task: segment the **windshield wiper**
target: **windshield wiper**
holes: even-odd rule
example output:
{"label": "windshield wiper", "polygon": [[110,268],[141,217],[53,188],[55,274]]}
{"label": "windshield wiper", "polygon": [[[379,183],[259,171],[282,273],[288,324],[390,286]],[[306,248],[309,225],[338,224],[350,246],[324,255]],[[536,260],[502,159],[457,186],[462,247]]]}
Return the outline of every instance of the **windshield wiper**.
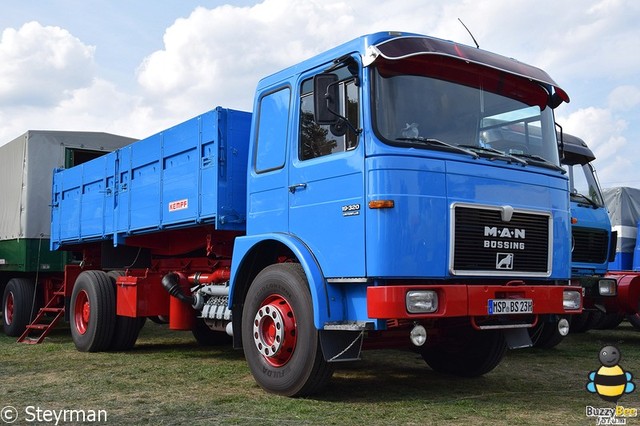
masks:
{"label": "windshield wiper", "polygon": [[587,196],[576,192],[577,193],[572,193],[570,194],[572,198],[574,197],[580,199],[578,200],[583,200],[587,202],[579,202],[578,204],[580,205],[592,207],[595,209],[600,208],[601,206],[593,200]]}
{"label": "windshield wiper", "polygon": [[520,164],[524,166],[529,165],[526,161],[505,152],[495,149],[491,148],[472,145],[460,145],[460,147],[468,148],[470,150],[477,152],[485,153],[490,154],[496,154],[489,158],[492,160],[499,158],[507,159],[510,164],[513,161]]}
{"label": "windshield wiper", "polygon": [[412,137],[402,137],[395,139],[401,141],[418,142],[422,144],[429,145],[433,145],[445,147],[451,150],[467,154],[471,156],[475,159],[479,158],[478,154],[470,150],[461,147],[456,145],[450,144],[434,138]]}
{"label": "windshield wiper", "polygon": [[534,162],[538,165],[556,170],[566,174],[566,170],[563,168],[555,164],[540,156],[534,154],[518,153],[513,153],[511,155],[530,160]]}

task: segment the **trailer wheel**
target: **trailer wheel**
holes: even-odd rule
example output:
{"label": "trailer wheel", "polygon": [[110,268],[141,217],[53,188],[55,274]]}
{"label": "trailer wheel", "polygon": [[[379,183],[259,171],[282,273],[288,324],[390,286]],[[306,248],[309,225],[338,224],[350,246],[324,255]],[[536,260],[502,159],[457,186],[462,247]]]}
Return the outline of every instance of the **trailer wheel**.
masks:
{"label": "trailer wheel", "polygon": [[[139,318],[122,316],[116,314],[114,328],[113,337],[108,349],[112,351],[125,351],[133,348],[138,337],[140,329],[146,319],[145,317]],[[107,274],[115,290],[116,288],[116,282],[118,277],[126,275],[121,271],[109,271]]]}
{"label": "trailer wheel", "polygon": [[107,350],[110,346],[114,335],[115,301],[115,290],[110,278],[104,271],[83,271],[77,278],[73,289],[70,306],[71,334],[76,347],[80,352],[95,352]]}
{"label": "trailer wheel", "polygon": [[333,366],[325,361],[320,348],[318,333],[313,322],[313,308],[307,280],[302,267],[295,263],[283,263],[269,266],[260,272],[253,282],[246,297],[242,318],[242,338],[245,357],[254,378],[258,384],[268,392],[286,396],[304,396],[320,391],[329,381],[333,372]]}
{"label": "trailer wheel", "polygon": [[31,280],[22,278],[12,278],[6,285],[3,295],[3,326],[5,334],[12,337],[18,337],[25,331],[26,327],[37,313],[37,307],[33,306],[35,287]]}
{"label": "trailer wheel", "polygon": [[435,371],[465,377],[474,377],[482,375],[491,371],[500,363],[506,352],[506,345],[503,333],[498,330],[477,331],[469,326],[455,331],[435,347],[429,347],[424,349],[421,354],[425,362]]}

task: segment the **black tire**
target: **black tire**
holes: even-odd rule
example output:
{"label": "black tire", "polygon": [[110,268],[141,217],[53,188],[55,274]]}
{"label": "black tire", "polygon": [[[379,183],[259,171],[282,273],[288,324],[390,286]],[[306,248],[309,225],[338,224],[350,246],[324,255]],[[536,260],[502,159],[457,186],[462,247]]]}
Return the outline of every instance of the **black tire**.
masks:
{"label": "black tire", "polygon": [[[294,263],[282,263],[267,267],[258,274],[250,287],[245,301],[242,318],[242,338],[245,357],[255,380],[262,388],[271,393],[293,397],[307,396],[320,391],[329,381],[333,373],[333,365],[325,362],[320,346],[318,334],[313,321],[313,306],[307,280],[301,265]],[[269,332],[282,329],[281,334]]]}
{"label": "black tire", "polygon": [[535,327],[529,329],[529,333],[534,347],[545,349],[551,349],[561,343],[564,338],[558,330],[557,323],[556,321],[547,321],[546,318],[541,318]]}
{"label": "black tire", "polygon": [[211,330],[206,324],[202,318],[196,318],[194,328],[192,329],[192,333],[200,346],[217,346],[231,344],[232,342],[232,337],[225,332]]}
{"label": "black tire", "polygon": [[606,313],[598,323],[599,324],[594,325],[594,329],[603,330],[608,330],[615,329],[624,320],[626,315],[622,313]]}
{"label": "black tire", "polygon": [[[140,329],[144,325],[145,317],[140,318],[121,316],[116,314],[114,328],[113,337],[108,349],[112,351],[125,351],[133,348],[138,337]],[[125,272],[117,271],[109,271],[107,274],[115,290],[116,281],[119,276],[123,276]]]}
{"label": "black tire", "polygon": [[26,327],[36,315],[38,310],[37,306],[33,306],[34,301],[35,287],[31,280],[22,278],[12,278],[7,284],[4,291],[2,300],[3,322],[3,328],[6,335],[13,337],[19,337],[25,331]]}
{"label": "black tire", "polygon": [[589,311],[583,311],[582,313],[578,314],[571,315],[571,322],[570,333],[582,333],[587,332],[591,323],[590,319],[590,315],[591,315]]}
{"label": "black tire", "polygon": [[72,337],[77,349],[82,352],[97,352],[109,349],[114,335],[115,315],[115,289],[109,276],[104,271],[84,271],[77,277],[73,290],[70,305],[70,325]]}
{"label": "black tire", "polygon": [[640,330],[640,313],[636,312],[635,314],[631,314],[627,315],[627,319],[636,330]]}
{"label": "black tire", "polygon": [[588,324],[587,326],[589,330],[594,329],[600,329],[601,324],[603,324],[605,320],[606,316],[606,314],[598,309],[596,310],[591,311],[589,318]]}
{"label": "black tire", "polygon": [[161,325],[168,324],[169,322],[167,317],[161,316],[151,316],[147,318],[157,324]]}
{"label": "black tire", "polygon": [[494,369],[500,363],[504,356],[507,348],[503,333],[499,330],[492,330],[478,331],[469,326],[462,328],[456,328],[440,343],[434,347],[424,348],[421,352],[423,360],[434,370],[441,373],[450,374],[463,377],[476,377],[487,373]]}

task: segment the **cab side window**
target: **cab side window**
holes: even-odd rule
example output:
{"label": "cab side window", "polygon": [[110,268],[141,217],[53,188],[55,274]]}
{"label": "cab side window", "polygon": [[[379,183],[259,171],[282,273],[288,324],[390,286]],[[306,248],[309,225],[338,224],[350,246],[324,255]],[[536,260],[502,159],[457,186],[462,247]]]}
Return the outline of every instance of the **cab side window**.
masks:
{"label": "cab side window", "polygon": [[[358,141],[358,135],[346,126],[339,126],[319,125],[314,121],[313,78],[303,81],[301,89],[300,127],[298,156],[299,160],[307,160],[336,153],[356,149]],[[354,128],[359,128],[359,97],[355,79],[348,79],[339,83],[339,109],[338,113],[345,117]],[[344,68],[336,71],[341,79],[350,76],[347,70]]]}
{"label": "cab side window", "polygon": [[282,168],[285,162],[285,158],[289,110],[290,88],[284,88],[264,96],[260,101],[258,118],[259,122],[257,131],[256,152],[254,162],[256,172],[260,173]]}

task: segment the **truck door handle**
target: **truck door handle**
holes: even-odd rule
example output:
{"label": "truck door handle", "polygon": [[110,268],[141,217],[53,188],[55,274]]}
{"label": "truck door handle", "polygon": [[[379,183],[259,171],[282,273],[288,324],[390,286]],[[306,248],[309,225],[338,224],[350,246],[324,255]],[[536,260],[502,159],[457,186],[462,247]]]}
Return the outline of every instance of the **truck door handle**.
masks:
{"label": "truck door handle", "polygon": [[297,183],[299,184],[295,184],[288,187],[290,192],[293,193],[294,193],[299,189],[304,189],[308,186],[307,185],[306,183]]}

